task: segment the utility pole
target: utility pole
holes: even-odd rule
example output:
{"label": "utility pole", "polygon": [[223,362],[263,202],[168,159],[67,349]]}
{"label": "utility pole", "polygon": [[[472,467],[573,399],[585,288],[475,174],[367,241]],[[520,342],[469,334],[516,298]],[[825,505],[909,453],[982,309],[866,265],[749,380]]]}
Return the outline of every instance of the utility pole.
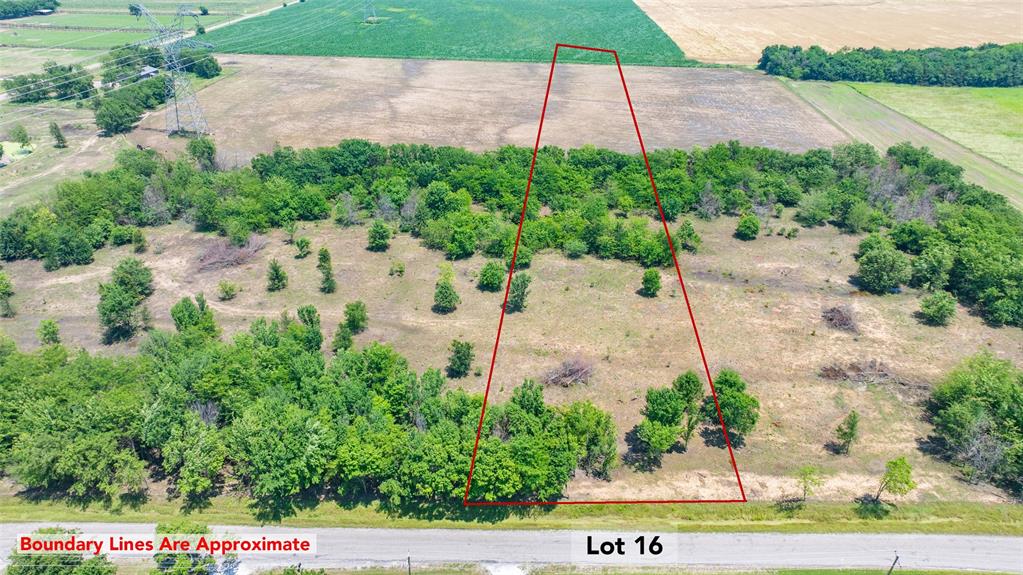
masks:
{"label": "utility pole", "polygon": [[899,557],[896,552],[895,558],[889,569],[887,573],[887,575],[891,575],[895,567],[899,560]]}
{"label": "utility pole", "polygon": [[166,26],[156,18],[142,4],[132,4],[128,10],[139,19],[146,19],[153,34],[151,38],[136,43],[135,45],[158,48],[162,53],[167,71],[166,84],[167,111],[166,121],[168,135],[178,135],[199,136],[211,132],[185,69],[186,64],[181,57],[181,51],[191,49],[213,49],[212,44],[187,38],[183,24],[186,17],[192,17],[198,25],[198,12],[185,5],[179,5],[175,19],[170,25]]}

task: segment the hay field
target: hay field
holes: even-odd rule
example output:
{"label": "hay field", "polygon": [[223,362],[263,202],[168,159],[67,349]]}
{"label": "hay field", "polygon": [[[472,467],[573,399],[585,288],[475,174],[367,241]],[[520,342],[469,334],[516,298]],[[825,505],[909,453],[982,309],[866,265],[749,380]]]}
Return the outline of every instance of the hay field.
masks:
{"label": "hay field", "polygon": [[810,46],[816,44],[830,50],[846,47],[876,47],[898,49],[976,45],[987,42],[1004,43],[1019,42],[1023,36],[1023,4],[1015,0],[839,0],[824,2],[807,2],[803,0],[738,0],[727,2],[712,0],[635,0],[637,4],[675,41],[688,57],[702,62],[755,64],[765,46],[779,44]]}

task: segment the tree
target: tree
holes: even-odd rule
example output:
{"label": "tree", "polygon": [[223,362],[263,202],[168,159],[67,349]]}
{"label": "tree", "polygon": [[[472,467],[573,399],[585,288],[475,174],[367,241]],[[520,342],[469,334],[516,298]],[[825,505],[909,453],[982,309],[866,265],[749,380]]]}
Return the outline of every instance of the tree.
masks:
{"label": "tree", "polygon": [[328,249],[324,247],[319,250],[318,257],[317,269],[321,272],[322,276],[320,287],[320,291],[327,294],[335,292],[337,284],[333,274],[331,257]]}
{"label": "tree", "polygon": [[50,122],[49,129],[50,133],[54,140],[54,147],[60,149],[67,147],[67,141],[59,125],[55,122]]}
{"label": "tree", "polygon": [[141,117],[142,110],[135,104],[116,97],[106,97],[101,100],[95,114],[96,125],[108,135],[130,132]]}
{"label": "tree", "polygon": [[671,387],[678,396],[684,408],[684,418],[681,425],[681,435],[683,447],[688,449],[688,444],[700,422],[701,416],[699,405],[699,401],[703,394],[703,385],[695,371],[690,370],[676,377]]}
{"label": "tree", "polygon": [[59,325],[53,319],[45,319],[40,322],[37,332],[37,336],[41,345],[55,345],[60,343]]}
{"label": "tree", "polygon": [[202,171],[214,171],[216,168],[216,147],[212,139],[205,136],[190,139],[186,147],[188,153]]}
{"label": "tree", "polygon": [[226,446],[217,427],[201,420],[198,414],[193,411],[187,414],[183,422],[173,428],[169,439],[161,449],[163,470],[175,477],[174,484],[179,494],[189,500],[202,500],[212,495],[228,454]]}
{"label": "tree", "polygon": [[368,314],[366,306],[362,301],[356,301],[347,304],[344,311],[345,320],[345,324],[353,335],[363,332],[368,326]]}
{"label": "tree", "polygon": [[14,294],[13,285],[5,271],[0,271],[0,317],[10,318],[14,317],[15,313],[10,303],[10,299]]}
{"label": "tree", "polygon": [[239,291],[239,287],[235,283],[224,280],[219,282],[218,287],[218,299],[221,301],[228,301],[234,299]]}
{"label": "tree", "polygon": [[668,425],[648,419],[644,419],[636,428],[636,437],[643,446],[647,456],[657,458],[664,454],[674,445],[678,438],[680,431],[678,427]]}
{"label": "tree", "polygon": [[846,417],[835,430],[836,440],[836,452],[844,454],[848,454],[852,445],[859,437],[858,431],[859,413],[853,409]]}
{"label": "tree", "polygon": [[187,297],[183,298],[171,308],[171,315],[178,333],[189,334],[202,338],[216,338],[219,334],[219,329],[215,323],[212,311],[208,306],[202,293],[198,293],[193,299]]}
{"label": "tree", "polygon": [[735,236],[741,240],[748,241],[756,239],[760,231],[760,220],[755,214],[747,213],[740,216],[735,232]]}
{"label": "tree", "polygon": [[511,282],[509,296],[507,304],[507,310],[509,313],[520,312],[527,308],[526,300],[529,292],[529,287],[532,279],[529,274],[522,272],[514,275]]}
{"label": "tree", "polygon": [[645,271],[642,278],[642,294],[648,297],[655,297],[661,289],[661,276],[659,271],[651,268]]}
{"label": "tree", "polygon": [[105,329],[104,341],[108,343],[131,338],[136,332],[146,327],[148,320],[148,313],[139,306],[141,299],[137,292],[133,292],[116,282],[99,285],[100,300],[98,306],[98,311],[101,323]]}
{"label": "tree", "polygon": [[303,259],[308,256],[311,252],[311,241],[306,237],[299,237],[295,242],[297,252],[295,256],[296,259]]}
{"label": "tree", "polygon": [[391,238],[391,232],[388,226],[381,220],[375,220],[368,230],[368,250],[380,252],[385,251],[389,248],[389,242]]}
{"label": "tree", "polygon": [[460,302],[460,299],[453,285],[454,274],[453,270],[449,264],[445,264],[441,269],[440,276],[435,286],[433,311],[436,313],[446,314],[454,311]]}
{"label": "tree", "polygon": [[679,426],[686,407],[681,396],[672,388],[649,388],[646,394],[646,405],[643,413],[646,419],[673,427]]}
{"label": "tree", "polygon": [[449,377],[458,378],[466,376],[469,372],[473,359],[474,347],[471,342],[452,340],[450,347],[451,352],[446,370]]}
{"label": "tree", "polygon": [[488,261],[481,269],[478,277],[477,284],[478,289],[482,291],[495,292],[500,291],[503,287],[505,275],[505,269],[498,261]]}
{"label": "tree", "polygon": [[120,285],[135,295],[140,299],[147,297],[154,292],[153,279],[152,271],[144,265],[142,261],[133,257],[121,260],[113,271],[112,276],[113,282]]}
{"label": "tree", "polygon": [[910,263],[906,255],[893,248],[879,247],[863,254],[859,261],[858,281],[863,288],[871,292],[881,294],[890,292],[909,281],[911,277],[911,270]]}
{"label": "tree", "polygon": [[287,287],[288,281],[288,277],[282,266],[280,264],[277,259],[271,259],[268,270],[267,291],[272,292],[283,290]]}
{"label": "tree", "polygon": [[19,144],[23,148],[28,148],[31,144],[31,138],[24,126],[20,124],[16,124],[11,130],[9,134],[9,138]]}
{"label": "tree", "polygon": [[351,330],[346,323],[342,322],[339,324],[332,341],[331,349],[335,354],[340,352],[349,350],[353,344],[353,335]]}
{"label": "tree", "polygon": [[939,291],[922,298],[920,305],[920,315],[927,324],[938,326],[946,326],[954,316],[956,312],[956,300],[952,295],[944,291]]}
{"label": "tree", "polygon": [[806,501],[808,497],[813,495],[814,491],[823,484],[820,468],[812,465],[805,465],[796,471],[796,478],[802,493],[801,500]]}
{"label": "tree", "polygon": [[[737,442],[753,430],[759,418],[759,401],[754,397],[746,392],[746,383],[738,373],[732,370],[724,369],[718,373],[714,380],[721,416],[730,435],[735,435]],[[704,398],[703,414],[710,425],[719,424],[718,413],[711,396]]]}
{"label": "tree", "polygon": [[565,421],[572,437],[576,440],[581,468],[593,476],[607,478],[618,462],[617,443],[617,431],[611,416],[588,401],[572,403],[565,413]]}
{"label": "tree", "polygon": [[896,496],[904,495],[915,489],[917,485],[912,478],[912,468],[904,456],[899,458],[891,460],[886,463],[886,470],[879,483],[879,487],[874,497],[875,502],[880,502],[882,494],[886,492]]}
{"label": "tree", "polygon": [[685,219],[680,226],[673,237],[677,247],[679,247],[691,253],[696,253],[702,243],[702,240],[696,231],[691,220]]}

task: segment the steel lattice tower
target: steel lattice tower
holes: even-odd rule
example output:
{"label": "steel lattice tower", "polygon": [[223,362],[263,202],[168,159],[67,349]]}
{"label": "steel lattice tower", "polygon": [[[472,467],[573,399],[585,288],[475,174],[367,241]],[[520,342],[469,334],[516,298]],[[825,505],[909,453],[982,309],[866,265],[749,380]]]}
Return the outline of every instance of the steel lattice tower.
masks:
{"label": "steel lattice tower", "polygon": [[167,134],[196,135],[210,134],[209,127],[195,94],[181,57],[181,51],[189,49],[212,49],[212,44],[195,40],[186,36],[184,21],[186,17],[192,17],[198,22],[198,13],[185,5],[179,5],[174,21],[168,26],[159,21],[142,4],[131,4],[130,12],[140,19],[145,18],[154,34],[151,38],[136,43],[136,45],[158,48],[164,56],[165,64],[168,73],[166,79],[166,93],[168,105],[166,111]]}

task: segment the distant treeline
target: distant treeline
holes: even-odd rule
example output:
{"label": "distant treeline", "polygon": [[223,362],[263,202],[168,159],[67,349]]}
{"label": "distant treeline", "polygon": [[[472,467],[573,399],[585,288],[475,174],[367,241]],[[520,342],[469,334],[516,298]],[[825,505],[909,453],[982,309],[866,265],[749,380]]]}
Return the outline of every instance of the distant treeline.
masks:
{"label": "distant treeline", "polygon": [[[299,221],[332,218],[344,227],[375,219],[420,239],[426,247],[444,252],[452,260],[479,254],[507,261],[512,254],[532,150],[513,146],[478,154],[460,148],[399,144],[385,146],[353,139],[336,146],[298,150],[283,148],[255,157],[250,168],[221,171],[212,169],[212,151],[204,170],[185,160],[169,161],[150,151],[122,151],[114,169],[58,184],[53,203],[21,208],[0,223],[0,259],[42,258],[48,269],[91,262],[93,251],[108,243],[109,230],[116,225],[152,226],[183,218],[200,230],[223,234],[240,246],[253,234]],[[672,234],[680,249],[698,249],[687,214],[711,220],[723,214],[766,219],[786,206],[797,207],[796,220],[808,227],[831,223],[851,233],[890,231],[893,245],[907,259],[933,261],[926,283],[931,290],[947,290],[993,323],[1023,326],[1023,214],[1008,205],[1005,198],[963,180],[961,168],[906,143],[891,147],[884,159],[868,144],[850,144],[798,154],[730,142],[703,149],[652,151],[649,156],[666,218],[680,224]],[[647,268],[672,264],[664,231],[650,223],[659,217],[642,156],[589,147],[568,150],[545,146],[539,153],[516,266],[525,268],[534,252],[557,249],[572,258],[583,255],[637,262]]]}
{"label": "distant treeline", "polygon": [[43,9],[56,10],[61,3],[57,0],[0,0],[0,20],[29,16],[33,15],[35,11]]}
{"label": "distant treeline", "polygon": [[758,68],[770,74],[805,80],[882,82],[937,86],[1005,87],[1023,85],[1023,42],[1005,45],[985,44],[978,47],[944,48],[931,48],[912,50],[893,50],[856,48],[829,52],[816,45],[805,50],[798,46],[772,45],[763,50]]}

